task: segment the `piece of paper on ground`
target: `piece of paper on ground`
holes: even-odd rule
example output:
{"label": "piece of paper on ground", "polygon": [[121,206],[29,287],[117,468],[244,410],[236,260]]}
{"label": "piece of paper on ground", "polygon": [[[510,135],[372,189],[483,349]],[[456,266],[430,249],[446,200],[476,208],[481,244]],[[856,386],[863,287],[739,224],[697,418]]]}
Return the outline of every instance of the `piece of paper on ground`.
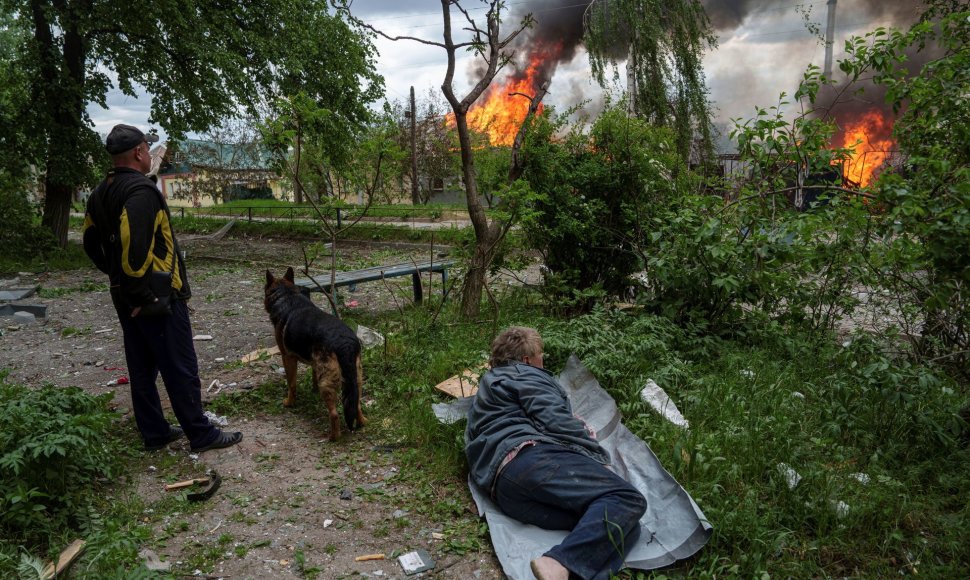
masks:
{"label": "piece of paper on ground", "polygon": [[[574,412],[594,428],[600,442],[610,453],[615,471],[628,480],[643,493],[647,500],[647,510],[640,522],[642,530],[640,540],[628,553],[626,564],[630,568],[646,570],[657,569],[693,555],[709,541],[713,528],[690,496],[661,465],[646,443],[631,433],[620,421],[620,414],[615,402],[573,354],[558,379],[570,397]],[[529,562],[562,541],[567,532],[546,530],[519,522],[503,514],[490,499],[487,492],[482,492],[469,479],[469,486],[480,512],[487,520],[493,545],[504,572],[512,580],[528,580],[533,578]]]}

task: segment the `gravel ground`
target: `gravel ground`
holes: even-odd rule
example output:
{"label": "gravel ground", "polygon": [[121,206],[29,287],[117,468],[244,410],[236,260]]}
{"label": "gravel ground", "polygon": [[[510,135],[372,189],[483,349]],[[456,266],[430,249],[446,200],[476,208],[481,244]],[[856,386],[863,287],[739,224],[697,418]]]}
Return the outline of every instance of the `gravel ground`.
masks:
{"label": "gravel ground", "polygon": [[[328,424],[313,413],[288,411],[281,414],[266,414],[243,420],[227,416],[229,428],[244,431],[245,441],[231,448],[193,455],[184,440],[150,456],[137,474],[136,489],[149,507],[165,498],[164,484],[215,469],[223,478],[222,486],[211,500],[197,504],[181,501],[163,510],[146,509],[143,520],[153,526],[158,540],[149,547],[177,574],[240,578],[365,577],[405,577],[396,555],[423,548],[438,562],[433,573],[444,578],[503,578],[487,539],[481,551],[445,550],[463,538],[449,537],[449,521],[434,521],[422,504],[453,500],[467,519],[475,510],[465,486],[418,492],[400,468],[398,448],[381,439],[380,426],[374,423],[334,444],[326,441]],[[190,303],[204,399],[278,380],[281,399],[285,394],[277,357],[248,364],[232,364],[251,351],[273,345],[272,331],[261,300],[266,268],[280,275],[287,265],[303,265],[303,248],[299,242],[228,238],[220,240],[183,238],[194,296]],[[21,274],[6,286],[40,286],[44,292],[19,302],[47,305],[47,319],[21,325],[12,318],[0,318],[0,354],[10,382],[32,385],[77,386],[92,394],[113,392],[115,405],[128,418],[130,405],[120,330],[106,291],[91,290],[106,280],[94,268],[34,275]],[[343,292],[341,298],[358,309],[379,312],[411,300],[410,276],[387,281],[361,284],[355,293]],[[360,266],[428,258],[428,249],[350,246],[337,249],[342,263]],[[357,556],[384,553],[385,560],[355,561]],[[365,411],[380,402],[365,396]],[[346,308],[345,316],[352,319],[354,308]]]}

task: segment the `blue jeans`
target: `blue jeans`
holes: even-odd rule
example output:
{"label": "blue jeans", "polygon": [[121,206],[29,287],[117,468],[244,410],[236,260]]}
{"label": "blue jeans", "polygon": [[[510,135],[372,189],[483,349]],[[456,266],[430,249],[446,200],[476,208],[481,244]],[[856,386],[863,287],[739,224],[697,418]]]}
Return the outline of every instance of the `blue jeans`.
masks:
{"label": "blue jeans", "polygon": [[500,472],[495,488],[496,502],[503,512],[520,521],[547,529],[570,530],[564,541],[544,554],[556,560],[573,574],[584,579],[605,579],[622,568],[626,552],[636,543],[640,533],[639,520],[646,508],[646,500],[636,488],[598,462],[580,453],[556,444],[542,443],[524,449]]}
{"label": "blue jeans", "polygon": [[164,415],[156,383],[160,372],[175,415],[193,447],[206,446],[219,436],[219,430],[205,417],[201,401],[201,384],[187,305],[184,300],[172,300],[172,313],[166,316],[146,317],[133,317],[119,315],[124,337],[124,344],[129,376],[133,410],[137,425],[146,445],[167,441],[170,427]]}

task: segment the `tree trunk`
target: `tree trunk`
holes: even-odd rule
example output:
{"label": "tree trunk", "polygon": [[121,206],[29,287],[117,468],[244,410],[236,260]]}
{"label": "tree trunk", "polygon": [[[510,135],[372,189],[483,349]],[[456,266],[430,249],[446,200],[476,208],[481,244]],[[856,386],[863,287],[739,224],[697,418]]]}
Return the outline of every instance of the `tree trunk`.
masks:
{"label": "tree trunk", "polygon": [[69,218],[72,200],[72,187],[62,184],[55,184],[46,179],[45,184],[45,198],[42,225],[51,230],[58,244],[62,248],[67,247]]}

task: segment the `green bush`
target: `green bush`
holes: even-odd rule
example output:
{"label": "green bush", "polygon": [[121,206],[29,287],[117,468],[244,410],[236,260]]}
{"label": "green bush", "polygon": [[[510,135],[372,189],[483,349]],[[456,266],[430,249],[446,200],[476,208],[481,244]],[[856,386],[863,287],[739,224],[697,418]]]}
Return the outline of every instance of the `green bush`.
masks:
{"label": "green bush", "polygon": [[616,107],[600,115],[588,134],[576,128],[564,138],[556,137],[565,123],[565,118],[539,117],[526,142],[524,179],[537,197],[532,212],[522,224],[530,244],[542,253],[549,272],[546,276],[546,290],[559,302],[570,301],[586,311],[603,295],[619,295],[630,285],[629,275],[645,266],[634,249],[638,239],[650,233],[641,227],[660,207],[687,187],[684,168],[673,147],[671,133],[631,117]]}
{"label": "green bush", "polygon": [[19,256],[42,256],[53,252],[57,247],[56,241],[51,231],[41,226],[38,210],[30,204],[21,188],[9,187],[0,187],[0,206],[4,211],[4,219],[0,221],[0,248],[2,248],[2,257],[0,263],[5,264]]}
{"label": "green bush", "polygon": [[76,388],[58,388],[50,385],[36,390],[4,381],[5,373],[0,373],[0,473],[0,528],[6,536],[34,540],[78,522],[95,496],[92,492],[103,481],[122,473],[123,461],[118,442],[107,435],[114,427],[116,415],[106,408],[112,395],[91,396]]}

